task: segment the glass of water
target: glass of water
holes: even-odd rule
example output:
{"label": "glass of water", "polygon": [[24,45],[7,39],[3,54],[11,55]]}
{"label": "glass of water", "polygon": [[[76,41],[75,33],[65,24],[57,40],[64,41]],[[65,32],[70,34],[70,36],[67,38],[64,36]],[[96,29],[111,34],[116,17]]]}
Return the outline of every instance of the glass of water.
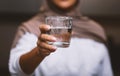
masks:
{"label": "glass of water", "polygon": [[56,36],[57,41],[55,42],[48,42],[48,44],[53,45],[57,47],[64,47],[62,48],[67,47],[71,44],[70,43],[72,28],[72,17],[64,16],[49,16],[45,18],[45,21],[47,25],[50,25],[50,29],[47,33],[54,36],[55,38]]}

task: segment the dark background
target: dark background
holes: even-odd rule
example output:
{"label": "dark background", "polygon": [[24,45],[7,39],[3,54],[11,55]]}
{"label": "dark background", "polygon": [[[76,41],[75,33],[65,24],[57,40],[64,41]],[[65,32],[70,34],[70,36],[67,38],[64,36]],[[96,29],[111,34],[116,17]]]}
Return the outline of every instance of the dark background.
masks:
{"label": "dark background", "polygon": [[[8,64],[9,54],[10,48],[17,28],[20,23],[27,20],[37,13],[39,11],[40,3],[41,5],[41,0],[0,0],[0,75],[3,76],[9,76],[8,68]],[[88,16],[101,24],[105,29],[108,39],[109,46],[108,47],[111,60],[112,66],[115,76],[120,76],[120,54],[119,56],[120,52],[120,0],[81,0],[81,11],[83,14],[84,15]]]}

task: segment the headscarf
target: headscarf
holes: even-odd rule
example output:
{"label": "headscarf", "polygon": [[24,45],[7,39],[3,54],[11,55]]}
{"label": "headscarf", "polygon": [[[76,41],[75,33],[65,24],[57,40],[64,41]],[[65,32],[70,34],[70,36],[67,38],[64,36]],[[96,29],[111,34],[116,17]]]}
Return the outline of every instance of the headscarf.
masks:
{"label": "headscarf", "polygon": [[73,11],[67,12],[69,11],[65,12],[67,11],[57,10],[55,6],[49,1],[51,0],[43,0],[43,3],[40,4],[42,4],[40,8],[40,10],[36,16],[35,16],[31,19],[23,23],[22,24],[18,29],[18,30],[13,43],[13,47],[15,46],[18,41],[26,31],[32,33],[33,33],[38,36],[40,35],[39,25],[45,23],[45,17],[48,16],[72,16],[73,18],[73,32],[72,37],[82,38],[86,38],[95,40],[96,41],[105,43],[106,41],[106,36],[104,30],[99,24],[92,20],[87,17],[81,15],[80,10],[80,0],[77,0],[77,2],[73,9],[71,10]]}

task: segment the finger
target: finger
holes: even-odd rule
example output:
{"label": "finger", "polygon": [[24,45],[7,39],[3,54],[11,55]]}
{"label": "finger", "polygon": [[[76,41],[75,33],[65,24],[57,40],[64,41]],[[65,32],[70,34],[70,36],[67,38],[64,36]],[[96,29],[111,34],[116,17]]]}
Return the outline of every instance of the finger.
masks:
{"label": "finger", "polygon": [[54,52],[57,48],[54,46],[53,46],[41,41],[42,42],[38,41],[37,43],[38,47],[46,49],[52,52]]}
{"label": "finger", "polygon": [[50,55],[51,52],[49,50],[42,48],[38,47],[38,55],[42,57],[43,58],[46,56]]}
{"label": "finger", "polygon": [[49,49],[40,48],[39,53],[40,51],[41,55],[46,56],[50,55],[51,51],[47,50]]}
{"label": "finger", "polygon": [[55,42],[57,39],[53,36],[46,34],[41,34],[39,38],[40,40],[47,41],[51,41]]}
{"label": "finger", "polygon": [[41,32],[44,33],[48,31],[49,29],[50,31],[50,26],[45,24],[41,24],[43,25],[39,25],[41,26],[39,27]]}

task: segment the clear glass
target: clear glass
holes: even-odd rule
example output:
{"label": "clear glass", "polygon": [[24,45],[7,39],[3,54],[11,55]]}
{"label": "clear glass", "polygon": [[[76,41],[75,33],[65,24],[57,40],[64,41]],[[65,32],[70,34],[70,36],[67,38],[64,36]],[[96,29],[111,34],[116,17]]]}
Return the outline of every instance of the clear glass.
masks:
{"label": "clear glass", "polygon": [[46,24],[50,25],[50,29],[47,33],[54,36],[55,38],[56,36],[57,41],[55,42],[49,42],[47,43],[53,45],[57,47],[63,47],[61,48],[68,47],[69,47],[70,43],[72,28],[72,17],[64,16],[48,16],[50,17],[46,17],[45,22],[46,20]]}

